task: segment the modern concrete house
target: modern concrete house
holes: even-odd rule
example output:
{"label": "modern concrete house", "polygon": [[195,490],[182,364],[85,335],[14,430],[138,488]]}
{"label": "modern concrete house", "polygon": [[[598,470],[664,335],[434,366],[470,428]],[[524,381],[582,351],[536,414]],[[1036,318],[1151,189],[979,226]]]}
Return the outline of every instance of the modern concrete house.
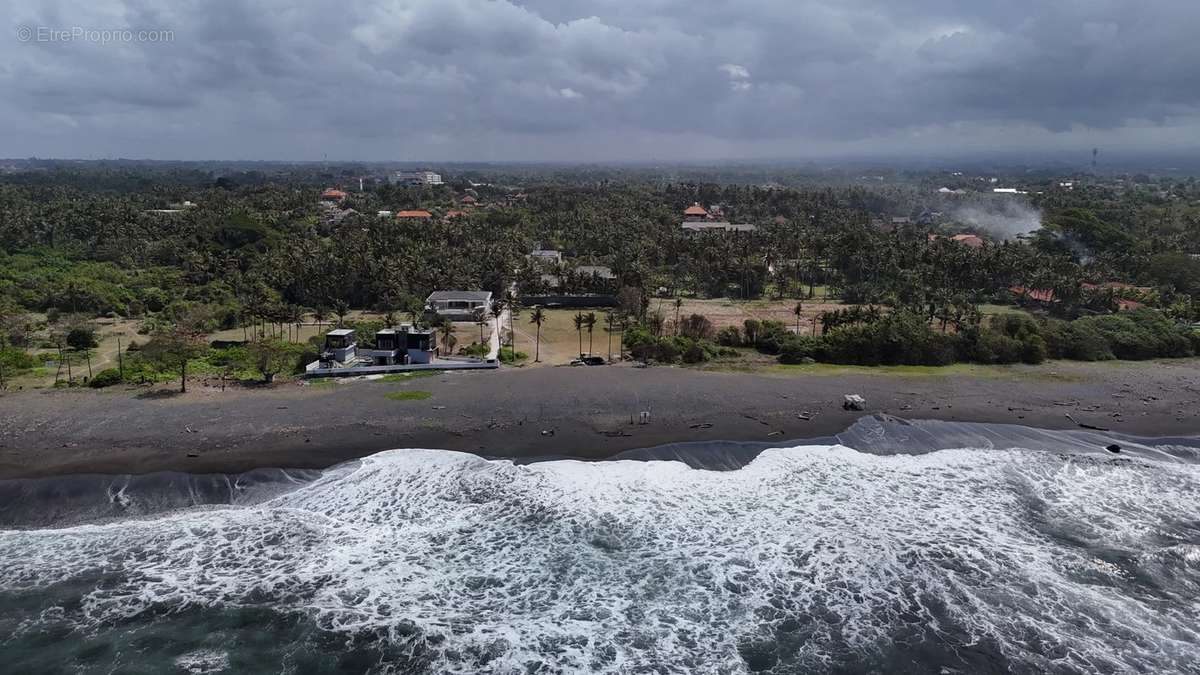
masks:
{"label": "modern concrete house", "polygon": [[436,349],[436,333],[428,329],[418,329],[409,324],[403,324],[398,328],[389,328],[378,331],[375,338],[375,347],[371,349],[358,349],[359,357],[370,359],[373,365],[380,366],[418,364],[427,364],[433,362]]}
{"label": "modern concrete house", "polygon": [[330,330],[326,335],[324,346],[321,355],[321,361],[342,364],[349,364],[358,360],[356,332],[351,329],[339,329]]}
{"label": "modern concrete house", "polygon": [[454,321],[476,321],[484,316],[490,308],[492,297],[492,293],[488,291],[435,291],[429,295],[426,301],[426,309],[436,314],[440,317]]}

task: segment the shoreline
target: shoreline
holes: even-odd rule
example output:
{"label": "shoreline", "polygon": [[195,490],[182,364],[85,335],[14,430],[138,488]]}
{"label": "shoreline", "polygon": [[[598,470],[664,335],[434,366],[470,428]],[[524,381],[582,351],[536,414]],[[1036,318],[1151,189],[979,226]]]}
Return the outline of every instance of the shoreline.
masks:
{"label": "shoreline", "polygon": [[[195,384],[185,396],[166,390],[50,390],[7,393],[0,400],[0,479],[84,474],[144,474],[167,470],[191,473],[236,473],[259,468],[319,469],[392,448],[430,448],[463,451],[491,458],[605,459],[629,450],[696,441],[747,441],[770,443],[834,436],[861,417],[881,413],[905,419],[1012,424],[1052,430],[1078,430],[1088,425],[1138,437],[1200,436],[1200,359],[1116,364],[1062,362],[1035,367],[988,368],[915,375],[884,371],[746,373],[671,367],[547,368],[451,373],[399,382],[355,381],[314,386],[291,384],[270,388],[217,390]],[[841,410],[842,394],[859,393],[868,401],[864,412]],[[426,400],[392,400],[386,394],[406,391],[429,392]],[[638,424],[640,412],[650,412],[649,424]]]}

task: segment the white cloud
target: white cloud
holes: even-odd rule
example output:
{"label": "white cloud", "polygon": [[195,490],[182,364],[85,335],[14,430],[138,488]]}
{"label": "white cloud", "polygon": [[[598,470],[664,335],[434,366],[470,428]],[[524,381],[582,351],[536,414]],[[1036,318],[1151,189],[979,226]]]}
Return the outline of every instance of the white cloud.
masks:
{"label": "white cloud", "polygon": [[721,65],[718,69],[726,74],[731,80],[750,79],[750,71],[745,67],[740,65],[727,63]]}

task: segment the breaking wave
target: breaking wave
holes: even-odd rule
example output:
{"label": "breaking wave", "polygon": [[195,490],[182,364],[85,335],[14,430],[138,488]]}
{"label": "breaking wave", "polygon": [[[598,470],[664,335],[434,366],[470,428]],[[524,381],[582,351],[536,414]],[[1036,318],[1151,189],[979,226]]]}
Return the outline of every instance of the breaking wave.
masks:
{"label": "breaking wave", "polygon": [[[987,442],[941,450],[929,439],[968,431],[965,427],[919,426],[872,436],[867,422],[863,452],[837,443],[735,451],[737,471],[714,471],[679,461],[544,462],[524,465],[438,450],[392,450],[313,475],[275,475],[250,498],[240,490],[184,508],[61,528],[0,531],[0,637],[0,657],[28,671],[249,672],[661,672],[665,673],[952,672],[1200,672],[1200,470],[1186,441],[1128,443],[1122,455],[1106,454],[1091,437],[1027,436],[1021,444]],[[718,453],[708,447],[692,454],[710,463]],[[923,454],[893,454],[903,442]]]}

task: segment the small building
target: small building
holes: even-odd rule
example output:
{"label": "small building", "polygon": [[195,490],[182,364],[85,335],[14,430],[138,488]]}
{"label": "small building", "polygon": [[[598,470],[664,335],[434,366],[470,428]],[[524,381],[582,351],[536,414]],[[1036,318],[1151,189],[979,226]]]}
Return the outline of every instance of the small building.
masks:
{"label": "small building", "polygon": [[735,224],[725,221],[684,221],[681,226],[684,231],[688,233],[704,232],[709,231],[720,231],[745,233],[752,232],[757,228],[751,224]]}
{"label": "small building", "polygon": [[443,181],[441,175],[431,171],[422,170],[418,171],[395,171],[389,178],[389,182],[393,184],[410,185],[442,185]]}
{"label": "small building", "polygon": [[325,337],[325,341],[321,356],[321,361],[342,364],[348,364],[353,362],[358,358],[356,334],[355,330],[340,328],[329,331]]}
{"label": "small building", "polygon": [[464,207],[474,207],[478,205],[478,200],[474,196],[467,194],[460,200],[460,204]]}
{"label": "small building", "polygon": [[427,220],[432,218],[432,214],[428,211],[424,210],[401,210],[396,213],[396,219],[409,219],[418,220],[423,219]]}
{"label": "small building", "polygon": [[334,204],[342,202],[347,198],[348,194],[341,190],[333,188],[328,188],[320,195],[320,201],[322,202]]}
{"label": "small building", "polygon": [[535,249],[528,256],[538,262],[543,262],[553,264],[561,264],[563,260],[563,255],[561,251],[548,249]]}
{"label": "small building", "polygon": [[456,218],[464,218],[468,215],[466,212],[459,210],[451,210],[446,212],[443,216],[443,221],[449,221]]}
{"label": "small building", "polygon": [[483,317],[490,307],[492,299],[492,293],[488,291],[435,291],[429,295],[426,301],[426,309],[436,314],[440,317],[455,321],[476,321]]}

